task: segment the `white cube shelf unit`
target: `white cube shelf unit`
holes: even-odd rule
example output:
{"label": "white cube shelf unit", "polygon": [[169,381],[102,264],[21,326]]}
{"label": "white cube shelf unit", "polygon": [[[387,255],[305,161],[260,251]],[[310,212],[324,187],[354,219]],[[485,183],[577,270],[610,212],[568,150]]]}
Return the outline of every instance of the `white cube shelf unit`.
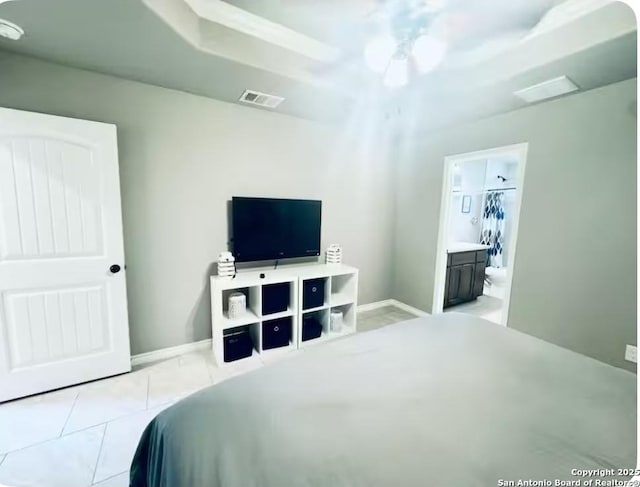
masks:
{"label": "white cube shelf unit", "polygon": [[[356,332],[356,313],[358,289],[358,269],[340,264],[326,264],[324,265],[308,266],[299,271],[299,295],[298,302],[300,303],[299,318],[300,329],[298,335],[298,345],[300,349],[335,338]],[[324,303],[320,306],[304,308],[304,297],[305,281],[315,281],[321,279],[324,283]],[[305,316],[313,313],[319,320],[322,325],[322,333],[320,337],[302,341],[302,328]],[[343,311],[344,317],[344,323],[342,329],[338,332],[331,331],[330,322],[330,313],[334,308]]]}
{"label": "white cube shelf unit", "polygon": [[[212,344],[215,362],[220,366],[231,362],[224,362],[223,337],[227,331],[248,326],[253,342],[254,349],[252,357],[260,356],[265,357],[282,353],[287,350],[297,349],[298,315],[297,310],[298,288],[298,278],[293,274],[277,271],[265,272],[266,278],[260,278],[260,272],[252,272],[240,273],[233,279],[211,276],[212,329]],[[291,339],[288,346],[270,349],[263,349],[262,332],[262,324],[277,319],[291,317]],[[263,314],[262,292],[264,286],[289,283],[289,301],[286,311],[269,314]],[[245,293],[247,306],[246,312],[237,317],[231,318],[228,312],[228,298],[230,294],[236,292]]]}
{"label": "white cube shelf unit", "polygon": [[[340,264],[315,264],[300,266],[289,266],[274,270],[251,271],[238,273],[234,279],[211,276],[212,332],[212,344],[215,362],[220,366],[258,358],[268,359],[298,348],[306,347],[355,332],[358,285],[358,269]],[[254,344],[254,349],[252,357],[231,362],[224,362],[223,338],[226,333],[239,327],[248,327]],[[288,346],[263,350],[262,325],[270,320],[291,317],[291,339]],[[286,311],[266,315],[262,313],[263,307],[263,287],[271,285],[289,283],[289,303]],[[303,310],[304,292],[304,281],[320,279],[324,288],[324,301],[322,305]],[[302,329],[304,317],[310,313],[315,313],[322,325],[322,335],[317,338],[302,342]],[[246,297],[247,308],[244,314],[230,319],[228,312],[228,298],[232,292],[242,292]],[[330,313],[332,309],[340,309],[344,316],[344,323],[340,332],[332,332],[330,328]]]}

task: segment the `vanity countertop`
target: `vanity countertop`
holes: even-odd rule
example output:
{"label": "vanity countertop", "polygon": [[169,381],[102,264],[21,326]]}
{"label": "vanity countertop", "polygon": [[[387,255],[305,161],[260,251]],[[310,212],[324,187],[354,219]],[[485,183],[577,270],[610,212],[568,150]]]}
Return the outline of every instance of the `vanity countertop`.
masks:
{"label": "vanity countertop", "polygon": [[483,250],[491,248],[487,245],[477,243],[457,242],[453,242],[448,245],[447,250],[448,253],[454,253],[472,251]]}

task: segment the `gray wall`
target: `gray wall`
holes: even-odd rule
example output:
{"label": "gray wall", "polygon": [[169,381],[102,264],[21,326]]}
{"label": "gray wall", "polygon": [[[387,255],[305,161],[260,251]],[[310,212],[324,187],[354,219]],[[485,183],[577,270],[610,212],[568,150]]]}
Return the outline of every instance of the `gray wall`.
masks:
{"label": "gray wall", "polygon": [[0,52],[0,106],[113,123],[118,129],[131,342],[133,354],[210,338],[210,301],[207,282],[218,253],[227,247],[226,202],[234,195],[311,198],[323,200],[322,246],[335,241],[343,245],[345,261],[361,269],[360,303],[389,298],[391,291],[390,254],[392,247],[393,180],[384,149],[384,138],[362,113],[338,128],[66,67]]}
{"label": "gray wall", "polygon": [[210,337],[208,278],[218,252],[226,246],[226,202],[233,194],[312,198],[324,200],[323,245],[336,241],[345,246],[345,260],[361,269],[360,301],[364,303],[392,297],[428,311],[431,305],[444,156],[522,142],[530,143],[513,286],[509,326],[618,366],[632,368],[623,358],[625,343],[636,343],[636,157],[635,79],[431,134],[405,133],[393,155],[396,193],[382,128],[368,122],[367,114],[359,114],[341,127],[332,127],[0,52],[0,106],[115,123],[118,128],[132,350],[134,354]]}
{"label": "gray wall", "polygon": [[395,247],[394,298],[430,312],[432,303],[444,156],[524,142],[529,145],[508,326],[619,367],[635,370],[634,365],[624,361],[625,344],[636,344],[636,160],[636,83],[634,79],[422,136],[405,132],[402,147],[412,145],[397,162],[396,243]]}

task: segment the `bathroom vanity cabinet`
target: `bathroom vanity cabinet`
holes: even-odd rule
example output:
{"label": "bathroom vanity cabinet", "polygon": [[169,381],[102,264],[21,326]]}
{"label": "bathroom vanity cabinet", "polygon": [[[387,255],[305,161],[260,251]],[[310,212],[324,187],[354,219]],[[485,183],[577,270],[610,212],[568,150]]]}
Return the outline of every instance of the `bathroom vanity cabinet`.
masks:
{"label": "bathroom vanity cabinet", "polygon": [[444,308],[474,300],[483,293],[488,247],[480,244],[458,244],[448,249],[445,289]]}

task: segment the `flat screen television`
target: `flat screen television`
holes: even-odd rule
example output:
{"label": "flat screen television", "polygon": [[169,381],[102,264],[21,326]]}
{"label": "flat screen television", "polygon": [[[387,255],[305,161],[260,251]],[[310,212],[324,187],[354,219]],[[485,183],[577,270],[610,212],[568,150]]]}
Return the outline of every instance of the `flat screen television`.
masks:
{"label": "flat screen television", "polygon": [[232,197],[232,251],[237,262],[242,262],[316,256],[320,255],[321,212],[322,201],[310,200]]}

